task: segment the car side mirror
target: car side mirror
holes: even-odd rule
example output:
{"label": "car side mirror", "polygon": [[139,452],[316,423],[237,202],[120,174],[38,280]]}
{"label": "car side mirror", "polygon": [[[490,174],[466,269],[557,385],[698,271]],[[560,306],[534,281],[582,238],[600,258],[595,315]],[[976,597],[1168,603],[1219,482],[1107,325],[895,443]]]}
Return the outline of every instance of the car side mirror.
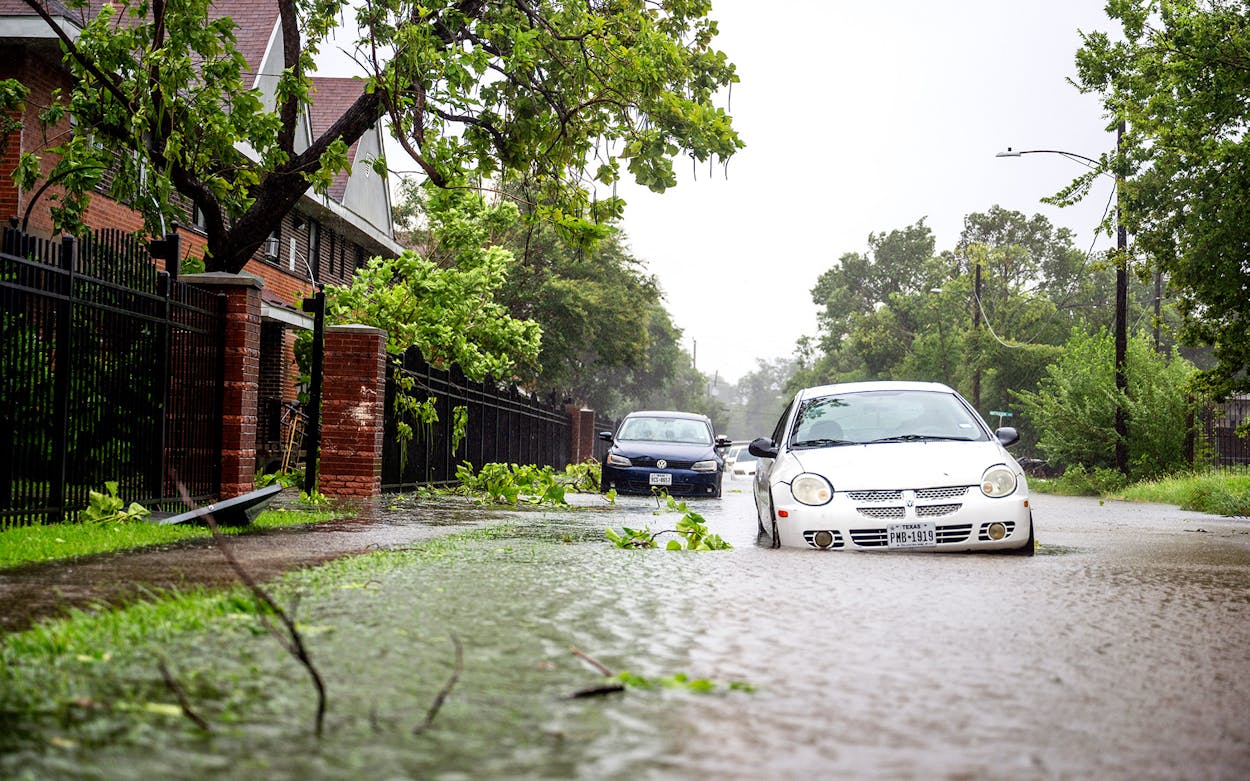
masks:
{"label": "car side mirror", "polygon": [[749,444],[748,449],[750,453],[758,458],[776,458],[778,454],[778,447],[771,439],[762,437],[754,440]]}
{"label": "car side mirror", "polygon": [[995,431],[995,435],[999,442],[1005,447],[1009,447],[1019,441],[1020,437],[1017,430],[1012,427],[1000,427]]}
{"label": "car side mirror", "polygon": [[718,435],[715,440],[715,448],[724,448],[732,446],[732,439],[725,435]]}
{"label": "car side mirror", "polygon": [[603,431],[598,433],[598,438],[603,441],[609,442],[613,442],[613,433],[610,431]]}

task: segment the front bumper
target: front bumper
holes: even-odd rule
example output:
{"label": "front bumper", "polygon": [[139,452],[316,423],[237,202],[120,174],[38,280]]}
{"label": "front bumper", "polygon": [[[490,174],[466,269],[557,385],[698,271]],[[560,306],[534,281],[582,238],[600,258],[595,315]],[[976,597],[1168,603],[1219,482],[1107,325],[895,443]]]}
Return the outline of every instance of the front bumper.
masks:
{"label": "front bumper", "polygon": [[[649,495],[662,490],[672,496],[716,496],[721,477],[721,472],[697,472],[687,469],[661,469],[649,467],[619,467],[604,465],[602,469],[601,490],[606,491],[613,488],[620,494],[638,494]],[[670,475],[671,485],[651,484],[651,475],[656,473]]]}
{"label": "front bumper", "polygon": [[[1015,549],[1028,544],[1031,530],[1031,512],[1028,497],[1014,495],[997,499],[985,497],[976,486],[904,491],[838,491],[825,506],[813,507],[796,502],[784,485],[773,491],[779,544],[786,547],[838,550],[911,550],[945,552]],[[888,534],[892,525],[934,524],[934,542],[918,547],[895,547]],[[1001,539],[993,539],[990,528],[1001,523],[1005,533]]]}

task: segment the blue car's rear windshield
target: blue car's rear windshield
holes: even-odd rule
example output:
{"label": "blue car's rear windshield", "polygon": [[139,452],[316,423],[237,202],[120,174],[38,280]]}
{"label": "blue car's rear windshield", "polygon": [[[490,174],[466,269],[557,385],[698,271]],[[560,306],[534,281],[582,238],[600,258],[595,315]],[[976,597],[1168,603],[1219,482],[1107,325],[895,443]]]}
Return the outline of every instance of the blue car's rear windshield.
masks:
{"label": "blue car's rear windshield", "polygon": [[823,447],[896,441],[980,441],[988,438],[982,424],[958,397],[949,393],[909,390],[848,393],[805,400],[797,414],[789,441],[791,448]]}
{"label": "blue car's rear windshield", "polygon": [[617,436],[618,440],[637,441],[667,442],[687,444],[712,445],[712,434],[708,426],[700,420],[664,417],[629,417],[622,424]]}

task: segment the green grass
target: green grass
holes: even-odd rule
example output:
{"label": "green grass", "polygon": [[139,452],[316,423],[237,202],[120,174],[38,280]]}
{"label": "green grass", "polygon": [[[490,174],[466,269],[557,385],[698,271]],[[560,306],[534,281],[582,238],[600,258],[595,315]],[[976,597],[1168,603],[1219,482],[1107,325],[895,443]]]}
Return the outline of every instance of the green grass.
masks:
{"label": "green grass", "polygon": [[1030,479],[1028,484],[1033,491],[1045,494],[1100,496],[1109,499],[1170,504],[1189,510],[1227,516],[1250,516],[1250,470],[1225,471],[1178,475],[1130,484],[1114,470],[1097,469],[1090,471],[1071,469],[1064,476],[1052,480]]}
{"label": "green grass", "polygon": [[[25,564],[69,559],[99,553],[144,547],[192,539],[212,537],[207,527],[199,525],[175,525],[163,526],[140,521],[118,523],[84,523],[20,526],[0,530],[0,570]],[[263,529],[319,522],[344,517],[342,510],[307,510],[275,509],[263,511],[250,526],[221,529],[226,534],[238,534]]]}
{"label": "green grass", "polygon": [[1250,472],[1240,473],[1212,473],[1178,476],[1132,485],[1117,494],[1111,494],[1109,498],[1125,499],[1130,501],[1153,502],[1177,505],[1183,509],[1229,516],[1250,516]]}

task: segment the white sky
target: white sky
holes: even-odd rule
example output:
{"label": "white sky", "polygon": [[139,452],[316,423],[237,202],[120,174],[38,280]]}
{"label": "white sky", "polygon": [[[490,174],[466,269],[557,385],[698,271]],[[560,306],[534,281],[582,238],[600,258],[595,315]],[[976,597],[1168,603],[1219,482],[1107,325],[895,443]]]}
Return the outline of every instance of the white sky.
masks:
{"label": "white sky", "polygon": [[816,311],[809,294],[818,276],[846,252],[867,252],[867,235],[905,227],[923,217],[935,233],[938,251],[955,246],[965,215],[999,205],[1029,214],[1040,213],[1075,232],[1080,249],[1111,245],[1095,231],[1114,185],[1110,180],[1079,205],[1060,210],[1040,203],[1084,169],[1057,154],[995,159],[1004,148],[1065,150],[1093,157],[1115,146],[1096,95],[1082,95],[1065,80],[1075,75],[1074,55],[1080,44],[1078,31],[1115,30],[1095,0],[712,0],[721,31],[716,44],[737,65],[741,83],[734,86],[728,108],[747,146],[723,169],[703,166],[694,179],[689,162],[678,165],[680,185],[660,196],[635,186],[617,189],[628,202],[623,223],[632,250],[661,281],[670,310],[702,372],[735,381],[756,367],[756,360],[789,356],[798,337],[816,333]]}

